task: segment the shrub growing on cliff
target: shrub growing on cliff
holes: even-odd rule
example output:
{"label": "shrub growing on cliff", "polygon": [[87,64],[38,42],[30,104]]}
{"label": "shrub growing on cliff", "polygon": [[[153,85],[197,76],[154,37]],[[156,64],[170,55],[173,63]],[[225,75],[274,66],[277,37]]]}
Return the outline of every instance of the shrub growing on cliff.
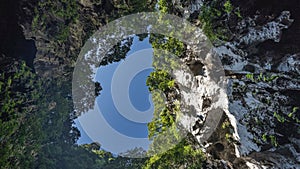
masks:
{"label": "shrub growing on cliff", "polygon": [[[32,22],[32,28],[34,31],[38,30],[42,30],[43,31],[47,28],[48,33],[52,34],[52,36],[56,37],[58,41],[63,42],[65,42],[69,36],[69,29],[70,23],[74,22],[79,17],[78,12],[78,6],[76,1],[72,0],[60,0],[55,2],[48,0],[44,0],[46,1],[39,1],[37,6],[34,10],[34,15],[35,15]],[[51,25],[51,27],[48,26]]]}
{"label": "shrub growing on cliff", "polygon": [[159,133],[165,131],[174,124],[175,120],[175,116],[174,115],[176,110],[174,109],[171,110],[167,108],[165,104],[166,104],[158,92],[154,91],[157,90],[164,92],[170,92],[171,89],[175,86],[175,82],[174,80],[166,71],[162,70],[157,70],[153,72],[151,72],[151,73],[147,79],[146,84],[149,88],[149,91],[151,91],[155,109],[154,112],[154,116],[152,120],[148,125],[148,134],[149,138],[151,138],[157,134],[155,133]]}
{"label": "shrub growing on cliff", "polygon": [[228,14],[229,14],[233,11],[233,7],[230,1],[231,0],[227,0],[224,4],[224,11]]}
{"label": "shrub growing on cliff", "polygon": [[192,145],[192,143],[188,141],[187,137],[186,139],[183,140],[173,148],[161,154],[157,154],[153,156],[147,161],[146,162],[143,168],[144,169],[150,169],[154,168],[163,169],[184,168],[199,168],[202,166],[202,162],[205,160],[205,156],[203,152],[199,149],[195,149]]}
{"label": "shrub growing on cliff", "polygon": [[41,97],[39,91],[42,85],[33,72],[26,66],[25,62],[20,62],[9,65],[3,73],[0,69],[0,143],[0,166],[4,168],[30,168],[34,161],[35,157],[40,145],[39,138],[44,137],[41,133],[41,123],[37,115],[37,108],[36,103],[37,99]]}
{"label": "shrub growing on cliff", "polygon": [[146,85],[149,86],[149,90],[152,91],[157,89],[162,91],[165,92],[173,87],[175,82],[173,78],[167,72],[163,70],[156,70],[158,71],[151,72],[149,77],[147,78]]}
{"label": "shrub growing on cliff", "polygon": [[158,3],[158,8],[160,12],[165,14],[168,13],[169,9],[167,0],[159,0]]}
{"label": "shrub growing on cliff", "polygon": [[226,0],[225,2],[220,0],[212,0],[214,1],[205,2],[202,7],[200,12],[199,19],[201,21],[202,27],[203,30],[206,35],[211,41],[215,42],[218,40],[223,40],[228,41],[232,35],[231,31],[228,26],[227,23],[226,19],[229,19],[231,15],[235,15],[239,18],[242,18],[239,8],[235,8],[230,1],[231,0]]}

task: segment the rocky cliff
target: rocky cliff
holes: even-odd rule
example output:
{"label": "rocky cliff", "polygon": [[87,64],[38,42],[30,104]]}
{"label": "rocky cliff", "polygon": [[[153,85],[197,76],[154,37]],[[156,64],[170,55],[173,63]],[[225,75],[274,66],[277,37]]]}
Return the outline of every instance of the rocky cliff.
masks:
{"label": "rocky cliff", "polygon": [[[222,15],[213,20],[208,20],[204,17],[199,17],[204,9],[211,8],[223,8],[226,1],[220,0],[211,2],[202,0],[181,1],[177,0],[170,3],[170,13],[186,18],[196,25],[203,28],[213,41],[215,49],[221,60],[224,67],[228,85],[223,115],[216,131],[208,141],[201,144],[209,159],[204,163],[203,168],[300,168],[300,104],[299,100],[300,96],[300,40],[300,19],[297,11],[300,7],[299,1],[295,0],[284,3],[280,1],[258,1],[254,0],[248,1],[232,1],[232,6],[240,10],[233,10],[227,6]],[[19,23],[12,23],[20,25],[27,40],[34,40],[37,51],[36,56],[32,62],[36,73],[42,78],[54,82],[58,88],[67,91],[64,97],[70,102],[71,87],[61,84],[70,82],[74,65],[81,48],[89,36],[101,26],[122,15],[134,12],[149,10],[156,4],[151,1],[145,6],[138,4],[134,1],[106,1],[96,0],[64,1],[60,3],[54,3],[50,1],[34,1],[20,1],[17,8]],[[201,106],[196,107],[197,113],[202,116],[203,108],[209,110],[211,97],[209,92],[199,93],[195,97],[203,99]],[[202,127],[196,122],[202,119],[194,118],[195,124],[192,132],[200,141]],[[55,100],[50,100],[49,111],[58,105]],[[197,87],[205,85],[202,80],[192,81]],[[212,23],[212,27],[203,26],[204,21]],[[184,60],[188,65],[196,60]],[[181,75],[179,71],[178,76],[185,76],[189,73]],[[191,95],[185,95],[187,101]],[[195,92],[200,91],[195,86]],[[191,104],[197,105],[197,101]]]}

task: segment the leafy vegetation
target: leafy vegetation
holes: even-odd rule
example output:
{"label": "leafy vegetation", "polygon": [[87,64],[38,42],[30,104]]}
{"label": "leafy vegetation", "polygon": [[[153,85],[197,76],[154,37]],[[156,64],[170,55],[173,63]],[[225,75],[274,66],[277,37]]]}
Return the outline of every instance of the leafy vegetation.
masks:
{"label": "leafy vegetation", "polygon": [[265,143],[267,140],[267,134],[265,132],[262,136],[262,139]]}
{"label": "leafy vegetation", "polygon": [[133,37],[129,37],[120,42],[119,42],[108,52],[107,56],[102,59],[100,65],[106,65],[111,63],[121,61],[119,60],[125,59],[126,56],[129,51],[131,46],[133,42]]}
{"label": "leafy vegetation", "polygon": [[153,156],[148,160],[146,162],[143,168],[144,169],[149,169],[153,168],[162,169],[185,168],[194,169],[199,168],[201,168],[200,167],[205,159],[205,156],[203,152],[199,149],[194,148],[192,143],[186,138],[187,139],[184,139],[178,144],[173,148],[169,150],[162,154],[157,154]]}
{"label": "leafy vegetation", "polygon": [[227,120],[223,122],[221,127],[223,128],[221,129],[226,129],[230,127],[230,123],[229,120]]}
{"label": "leafy vegetation", "polygon": [[[55,1],[55,2],[48,0],[44,0],[46,1],[39,1],[37,7],[34,9],[35,15],[32,22],[32,26],[33,30],[40,30],[45,31],[47,30],[49,34],[53,34],[59,42],[65,42],[69,36],[70,34],[70,24],[74,22],[78,19],[79,15],[78,14],[78,5],[76,1],[72,0],[63,0]],[[48,26],[51,25],[51,27]],[[48,23],[51,22],[53,23]]]}
{"label": "leafy vegetation", "polygon": [[165,14],[169,12],[169,5],[167,0],[158,0],[158,9],[161,13]]}
{"label": "leafy vegetation", "polygon": [[299,109],[299,107],[293,107],[292,111],[290,111],[292,112],[288,114],[288,117],[292,120],[299,124],[300,124],[300,120],[297,116],[296,113]]}
{"label": "leafy vegetation", "polygon": [[275,136],[273,135],[267,135],[265,132],[262,136],[262,140],[265,142],[269,142],[268,141],[270,142],[272,146],[276,147],[280,146],[279,145]]}
{"label": "leafy vegetation", "polygon": [[[176,96],[176,84],[173,78],[170,73],[175,70],[179,67],[178,62],[174,57],[178,57],[182,56],[185,50],[183,43],[176,39],[171,37],[166,37],[162,35],[156,35],[150,34],[150,42],[154,50],[153,62],[152,64],[155,69],[150,75],[147,79],[146,84],[149,88],[149,90],[152,94],[152,99],[154,103],[154,116],[152,121],[148,125],[148,134],[149,138],[153,139],[158,134],[164,132],[170,132],[171,137],[176,135],[175,129],[174,131],[171,130],[176,128],[175,124],[176,116],[179,112],[180,106],[179,97]],[[177,56],[169,56],[168,52],[175,54]],[[169,98],[172,94],[175,98]],[[156,138],[156,141],[162,139],[160,138]],[[167,96],[164,101],[163,96]],[[157,90],[161,91],[160,94]],[[157,147],[156,149],[161,149]]]}
{"label": "leafy vegetation", "polygon": [[275,135],[265,133],[261,136],[261,140],[264,142],[262,143],[259,141],[255,139],[257,144],[267,144],[265,143],[272,145],[274,147],[278,147],[279,145],[278,141],[277,140]]}
{"label": "leafy vegetation", "polygon": [[165,101],[161,93],[156,90],[158,90],[163,92],[163,93],[167,92],[171,92],[171,91],[174,87],[175,83],[174,79],[165,71],[161,70],[156,70],[158,71],[151,72],[150,76],[147,78],[147,82],[146,83],[150,90],[152,94],[152,99],[154,103],[154,115],[153,120],[149,123],[148,124],[148,132],[149,138],[151,138],[157,134],[163,132],[164,132],[174,125],[175,121],[176,115],[179,111],[179,105],[178,101],[173,103],[177,105],[172,108],[168,108],[165,103]]}
{"label": "leafy vegetation", "polygon": [[[148,136],[152,142],[149,148],[148,154],[152,156],[145,163],[143,167],[144,169],[153,168],[178,168],[182,167],[187,168],[199,168],[205,158],[202,151],[192,146],[196,144],[194,142],[190,142],[188,138],[183,138],[181,134],[180,134],[176,125],[176,119],[180,114],[180,98],[176,93],[177,88],[176,83],[170,74],[173,70],[177,70],[180,65],[176,58],[183,56],[186,48],[184,44],[177,39],[160,35],[154,35],[150,34],[150,42],[154,50],[153,62],[152,64],[155,69],[148,78],[146,83],[149,88],[149,90],[152,94],[152,99],[154,103],[154,113],[152,121],[148,125]],[[165,13],[167,12],[166,1],[160,1],[159,9]],[[169,55],[168,52],[175,54],[175,58]]]}
{"label": "leafy vegetation", "polygon": [[[184,44],[184,43],[177,39],[172,37],[167,37],[163,35],[157,35],[151,34],[150,38],[150,42],[151,42],[153,48],[157,50],[167,51],[177,56],[178,57],[182,57],[186,48]],[[158,56],[157,56],[155,57],[160,57]]]}
{"label": "leafy vegetation", "polygon": [[112,7],[110,13],[110,17],[108,18],[108,22],[119,18],[123,16],[141,12],[153,12],[155,7],[156,1],[157,0],[151,1],[153,0],[132,0],[128,1],[122,0],[115,0],[111,2],[109,1],[106,3],[111,3]]}
{"label": "leafy vegetation", "polygon": [[283,123],[285,122],[285,118],[277,113],[278,112],[274,112],[274,115],[273,115],[277,120],[278,122]]}
{"label": "leafy vegetation", "polygon": [[146,85],[150,87],[149,88],[150,91],[157,90],[157,89],[163,91],[163,92],[167,92],[169,90],[174,87],[175,82],[173,78],[171,77],[169,73],[163,70],[157,70],[155,71],[150,73],[150,76],[147,78]]}
{"label": "leafy vegetation", "polygon": [[271,143],[274,147],[278,147],[278,143],[276,137],[274,135],[270,135],[269,137],[271,141]]}
{"label": "leafy vegetation", "polygon": [[40,140],[43,136],[41,132],[41,123],[37,116],[37,107],[35,106],[36,100],[42,97],[38,91],[42,86],[42,82],[38,80],[34,73],[31,72],[31,69],[26,66],[25,62],[17,62],[6,68],[0,72],[0,137],[0,166],[4,168],[20,168],[21,166],[24,168],[29,168],[32,164],[40,147]]}
{"label": "leafy vegetation", "polygon": [[[100,149],[100,145],[90,144],[80,146],[75,143],[80,135],[79,131],[73,126],[73,122],[75,115],[70,94],[71,90],[70,77],[58,78],[40,79],[33,71],[28,68],[23,61],[5,70],[0,72],[0,130],[0,157],[0,166],[4,168],[54,168],[96,168],[141,168],[146,159],[134,159],[118,157],[113,157],[111,153],[106,152]],[[34,11],[35,15],[32,22],[32,29],[36,31],[38,30],[50,36],[54,36],[58,43],[63,43],[67,41],[70,34],[70,26],[79,18],[77,1],[67,0],[52,1],[46,0],[44,1],[39,1]],[[201,165],[203,159],[203,155],[201,151],[196,149],[190,144],[183,142],[171,150],[161,155],[154,157],[156,160],[146,164],[146,166],[162,166],[158,168],[165,168],[167,164],[161,164],[166,160],[172,166],[187,165],[189,162],[191,168]],[[176,131],[172,124],[175,119],[173,114],[179,110],[179,102],[175,102],[175,106],[167,107],[163,101],[161,104],[163,111],[159,111],[160,119],[160,123],[166,125],[155,132],[165,130],[169,125],[172,132]],[[162,71],[157,71],[152,84],[156,88],[166,92],[172,90],[176,86],[174,80],[167,75]],[[169,38],[168,43],[159,46],[163,49],[167,49],[174,52],[180,56],[184,48],[183,44],[175,39]],[[143,1],[130,1],[129,13],[141,11],[145,8],[149,8],[148,4]],[[160,81],[154,79],[158,77]],[[156,41],[159,43],[164,41]]]}
{"label": "leafy vegetation", "polygon": [[201,20],[202,28],[203,30],[206,35],[212,42],[216,42],[218,40],[223,40],[227,41],[229,40],[231,35],[230,34],[231,30],[229,28],[227,24],[227,22],[220,22],[221,20],[228,19],[230,15],[237,15],[239,19],[240,18],[242,17],[239,8],[235,8],[230,1],[231,0],[226,0],[225,3],[220,3],[220,1],[218,0],[212,0],[214,1],[209,1],[205,2],[201,9],[201,11],[199,17],[200,22]]}
{"label": "leafy vegetation", "polygon": [[246,74],[246,78],[252,81],[253,82],[257,82],[255,83],[262,82],[272,82],[272,81],[277,79],[278,78],[280,77],[277,75],[272,75],[265,73],[260,73],[259,75],[251,73],[247,73],[249,74]]}
{"label": "leafy vegetation", "polygon": [[155,3],[151,1],[147,0],[132,0],[130,1],[129,2],[129,7],[128,14],[136,13],[141,12],[148,12],[153,11]]}
{"label": "leafy vegetation", "polygon": [[90,151],[83,146],[79,146],[75,144],[80,134],[76,128],[72,127],[74,115],[72,117],[72,100],[66,95],[70,92],[66,90],[69,83],[57,80],[49,81],[44,81],[37,77],[33,71],[23,62],[19,61],[0,69],[0,87],[1,85],[0,96],[0,164],[1,168],[42,168],[52,169],[61,168],[102,168],[103,165],[109,164],[110,158],[109,154],[97,151]]}
{"label": "leafy vegetation", "polygon": [[227,0],[224,4],[224,11],[228,14],[230,14],[233,10],[234,8],[231,3],[230,0]]}

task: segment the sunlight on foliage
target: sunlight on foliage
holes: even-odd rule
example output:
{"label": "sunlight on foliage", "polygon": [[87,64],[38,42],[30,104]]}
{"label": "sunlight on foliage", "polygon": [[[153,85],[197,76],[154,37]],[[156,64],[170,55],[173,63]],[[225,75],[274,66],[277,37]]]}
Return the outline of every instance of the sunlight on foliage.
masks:
{"label": "sunlight on foliage", "polygon": [[157,154],[153,156],[147,161],[146,162],[143,168],[144,169],[153,169],[151,168],[163,169],[184,168],[188,168],[190,169],[195,168],[199,168],[204,160],[205,160],[205,156],[203,152],[199,149],[196,149],[185,139],[181,141],[181,142],[171,149],[161,154]]}

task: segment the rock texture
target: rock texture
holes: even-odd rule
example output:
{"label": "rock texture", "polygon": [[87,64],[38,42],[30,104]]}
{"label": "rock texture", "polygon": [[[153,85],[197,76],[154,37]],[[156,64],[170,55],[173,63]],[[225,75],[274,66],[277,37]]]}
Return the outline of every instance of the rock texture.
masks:
{"label": "rock texture", "polygon": [[[294,50],[284,53],[276,52],[276,49],[260,48],[259,45],[266,42],[271,43],[270,40],[277,44],[285,35],[282,29],[288,29],[293,23],[295,19],[291,19],[291,12],[282,10],[278,16],[270,15],[269,16],[258,13],[244,17],[240,22],[236,23],[238,32],[234,32],[236,36],[230,42],[226,42],[216,48],[224,66],[228,81],[228,112],[227,117],[232,125],[232,133],[238,137],[233,137],[235,146],[238,150],[234,155],[229,157],[230,151],[225,152],[223,149],[229,140],[221,141],[221,138],[213,139],[211,145],[208,145],[207,152],[214,156],[226,161],[235,168],[300,168],[299,153],[299,100],[300,96],[299,73],[299,61],[300,57],[299,53],[292,53]],[[191,1],[190,6],[186,7],[187,13],[191,13],[190,17],[193,17],[192,12],[200,12],[202,1]],[[212,168],[219,166],[213,162],[205,167]],[[222,135],[222,131],[219,129],[214,133],[217,135]],[[262,17],[269,18],[262,21]],[[222,142],[216,145],[216,141]],[[201,130],[200,125],[197,131]],[[298,51],[300,46],[296,46]],[[227,134],[223,132],[223,137]],[[221,156],[220,151],[224,151]]]}
{"label": "rock texture", "polygon": [[[228,99],[220,100],[219,104],[223,104],[222,118],[214,134],[207,142],[203,143],[203,150],[208,154],[208,159],[202,168],[300,168],[300,126],[299,122],[300,116],[300,101],[300,54],[299,17],[295,11],[300,6],[297,0],[288,2],[288,6],[279,6],[284,2],[274,1],[267,1],[259,2],[255,0],[248,1],[233,1],[233,5],[240,6],[243,18],[240,22],[235,22],[227,18],[226,22],[232,23],[234,34],[230,42],[222,42],[216,49],[224,67],[228,84],[227,93]],[[62,42],[57,42],[53,33],[44,31],[40,29],[33,29],[32,24],[33,17],[32,12],[39,1],[30,3],[22,2],[21,7],[25,19],[21,24],[27,39],[33,39],[36,45],[37,53],[34,62],[34,67],[38,75],[46,79],[63,78],[65,82],[70,79],[75,61],[80,49],[92,32],[109,21],[107,17],[113,18],[119,16],[118,9],[121,9],[117,1],[102,1],[82,0],[77,3],[79,16],[74,22],[68,24],[70,33],[66,40]],[[183,82],[196,92],[191,95],[183,93],[185,102],[194,106],[198,118],[189,120],[194,121],[195,125],[189,127],[197,138],[202,130],[200,122],[202,118],[209,119],[208,113],[212,106],[210,92],[202,91],[201,86],[206,85],[204,74],[199,73],[197,78],[186,78]],[[174,13],[196,22],[204,1],[200,0],[192,0],[183,2],[174,0]],[[63,23],[60,18],[53,16],[49,13],[45,13],[49,24]],[[198,59],[186,60],[187,64],[194,65],[193,70],[198,72],[201,68],[196,63]],[[191,73],[177,71],[177,76],[183,78],[187,76],[192,77]],[[195,98],[200,101],[195,103]]]}

